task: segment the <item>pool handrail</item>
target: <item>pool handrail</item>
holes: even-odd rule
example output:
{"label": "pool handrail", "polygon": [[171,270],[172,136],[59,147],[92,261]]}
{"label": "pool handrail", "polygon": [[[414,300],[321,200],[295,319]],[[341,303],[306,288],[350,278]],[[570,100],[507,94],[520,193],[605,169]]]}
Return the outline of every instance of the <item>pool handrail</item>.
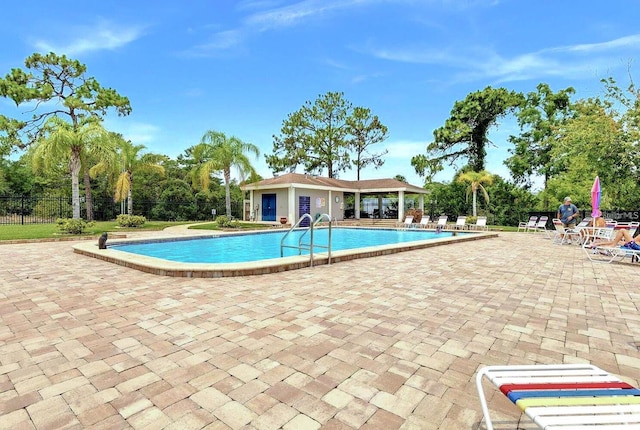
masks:
{"label": "pool handrail", "polygon": [[[299,255],[301,255],[301,251],[305,249],[309,251],[310,259],[310,267],[313,267],[313,251],[314,247],[328,248],[328,264],[331,263],[331,219],[328,214],[319,214],[314,222],[310,214],[303,214],[299,219],[283,236],[281,240],[281,257],[284,257],[284,248],[291,248],[298,249]],[[313,238],[313,229],[323,218],[327,218],[329,222],[328,246],[314,245]],[[298,246],[287,245],[283,244],[287,236],[293,231],[299,228],[303,220],[309,218],[310,224],[302,234],[299,239]],[[306,244],[302,243],[302,239],[310,230],[310,243]]]}

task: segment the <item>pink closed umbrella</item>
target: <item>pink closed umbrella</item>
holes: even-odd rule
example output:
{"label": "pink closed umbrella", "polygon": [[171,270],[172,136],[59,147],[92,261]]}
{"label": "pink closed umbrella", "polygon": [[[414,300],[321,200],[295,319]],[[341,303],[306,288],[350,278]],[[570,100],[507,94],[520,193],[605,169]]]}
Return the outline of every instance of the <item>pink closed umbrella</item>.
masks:
{"label": "pink closed umbrella", "polygon": [[599,207],[600,207],[601,191],[599,176],[596,176],[592,187],[591,194],[592,211],[591,215],[593,219],[594,225],[595,226],[596,217],[599,217],[601,214]]}

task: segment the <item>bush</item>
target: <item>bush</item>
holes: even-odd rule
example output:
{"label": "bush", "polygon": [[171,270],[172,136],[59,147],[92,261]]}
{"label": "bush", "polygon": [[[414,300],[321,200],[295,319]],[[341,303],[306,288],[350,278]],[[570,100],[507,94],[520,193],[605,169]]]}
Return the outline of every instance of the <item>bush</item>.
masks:
{"label": "bush", "polygon": [[418,224],[421,220],[423,216],[423,211],[419,209],[408,209],[405,214],[405,218],[408,216],[413,216],[413,222]]}
{"label": "bush", "polygon": [[93,222],[88,223],[81,219],[59,218],[56,221],[56,223],[58,230],[64,233],[73,234],[81,234],[85,232],[86,228],[92,227],[96,224]]}
{"label": "bush", "polygon": [[239,220],[232,220],[228,217],[225,215],[221,215],[217,217],[216,218],[215,222],[217,223],[220,228],[240,228],[240,224]]}
{"label": "bush", "polygon": [[117,216],[116,222],[119,227],[142,227],[145,223],[147,219],[143,216],[137,216],[131,215],[121,214]]}

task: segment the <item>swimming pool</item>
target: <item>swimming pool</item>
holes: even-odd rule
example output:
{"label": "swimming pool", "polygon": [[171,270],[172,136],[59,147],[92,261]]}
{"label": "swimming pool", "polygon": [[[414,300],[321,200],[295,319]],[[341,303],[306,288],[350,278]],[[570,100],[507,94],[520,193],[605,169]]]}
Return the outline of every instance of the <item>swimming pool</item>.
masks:
{"label": "swimming pool", "polygon": [[[414,229],[404,230],[352,227],[332,228],[332,249],[330,262],[326,249],[315,249],[312,265],[308,253],[299,255],[297,250],[285,248],[285,256],[280,258],[280,241],[285,231],[221,234],[189,237],[177,236],[152,239],[117,239],[108,241],[108,249],[98,249],[97,243],[83,242],[73,246],[73,252],[157,275],[181,277],[198,277],[205,278],[267,274],[325,264],[331,264],[354,259],[371,257],[464,241],[498,237],[496,232],[444,232],[437,234],[432,231]],[[314,245],[326,245],[327,228],[314,229]],[[291,236],[287,242],[297,244],[297,236]],[[146,255],[137,253],[141,248]],[[269,254],[263,254],[268,248]]]}
{"label": "swimming pool", "polygon": [[[121,251],[178,262],[195,263],[234,263],[265,260],[281,257],[281,243],[286,231],[252,233],[229,236],[220,236],[170,241],[164,241],[160,244],[156,241],[115,245],[111,248]],[[359,248],[395,244],[453,236],[454,232],[437,232],[420,229],[399,230],[391,229],[370,229],[332,228],[332,251],[336,251]],[[302,235],[307,232],[302,238],[304,243],[309,243],[309,233],[305,230],[296,230],[287,235],[284,244],[288,246],[282,249],[283,257],[302,255],[308,255],[308,251],[295,249]],[[314,233],[314,253],[326,252],[328,241],[328,228],[315,228]]]}

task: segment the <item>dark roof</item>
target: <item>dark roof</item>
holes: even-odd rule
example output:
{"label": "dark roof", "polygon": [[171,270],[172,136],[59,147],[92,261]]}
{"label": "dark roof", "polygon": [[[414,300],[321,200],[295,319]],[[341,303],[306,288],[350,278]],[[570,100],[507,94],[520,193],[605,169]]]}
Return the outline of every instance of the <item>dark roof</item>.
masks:
{"label": "dark roof", "polygon": [[289,173],[283,175],[253,183],[243,185],[240,189],[247,190],[252,190],[268,188],[281,188],[289,186],[293,184],[303,187],[307,186],[313,188],[332,188],[355,192],[405,191],[405,192],[426,194],[428,191],[421,187],[415,186],[392,178],[352,181],[316,176],[308,174]]}

